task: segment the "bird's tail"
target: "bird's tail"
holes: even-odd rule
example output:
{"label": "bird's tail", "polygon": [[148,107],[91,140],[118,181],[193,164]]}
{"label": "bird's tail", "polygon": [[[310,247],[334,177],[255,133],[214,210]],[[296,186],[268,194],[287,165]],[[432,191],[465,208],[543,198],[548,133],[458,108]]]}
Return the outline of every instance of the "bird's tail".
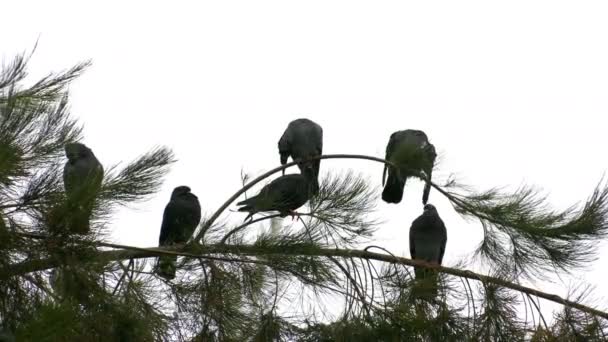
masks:
{"label": "bird's tail", "polygon": [[416,289],[416,296],[422,298],[436,298],[438,294],[439,277],[437,271],[430,269],[423,268],[419,267],[415,267],[415,276],[417,284]]}
{"label": "bird's tail", "polygon": [[389,170],[388,174],[388,178],[386,184],[382,193],[382,200],[388,203],[394,203],[396,204],[401,202],[403,195],[404,187],[406,183],[406,179],[404,176],[402,179],[396,175],[396,174],[393,170]]}
{"label": "bird's tail", "polygon": [[424,188],[423,193],[422,201],[423,205],[426,205],[428,201],[429,196],[431,188],[431,187],[430,183],[426,183]]}
{"label": "bird's tail", "polygon": [[177,256],[160,256],[158,260],[157,274],[165,279],[170,280],[175,278],[176,268]]}
{"label": "bird's tail", "polygon": [[301,172],[307,180],[311,196],[316,196],[319,192],[318,171],[319,170],[315,168],[319,166],[316,164],[306,164],[301,170]]}
{"label": "bird's tail", "polygon": [[425,169],[425,172],[428,178],[428,182],[425,182],[425,186],[423,192],[423,196],[422,200],[424,206],[425,205],[427,204],[431,188],[431,184],[430,183],[432,176],[432,164],[431,167]]}
{"label": "bird's tail", "polygon": [[245,205],[242,207],[237,209],[237,211],[242,212],[249,212],[248,216],[243,220],[246,221],[251,218],[254,214],[255,213],[255,209],[251,203],[250,205],[248,201],[252,199],[250,197],[248,200],[242,201],[236,204],[239,205]]}
{"label": "bird's tail", "polygon": [[90,219],[92,212],[92,208],[88,208],[81,206],[74,206],[71,211],[71,214],[69,220],[69,226],[68,228],[69,232],[77,234],[87,234],[90,230]]}
{"label": "bird's tail", "polygon": [[253,204],[258,196],[257,195],[248,198],[242,201],[236,203],[237,206],[242,206],[244,205],[245,207],[237,209],[240,211],[249,211],[252,207]]}
{"label": "bird's tail", "polygon": [[253,210],[253,206],[248,204],[240,204],[244,202],[241,202],[237,205],[244,205],[244,206],[237,209],[237,211],[242,212],[248,212]]}

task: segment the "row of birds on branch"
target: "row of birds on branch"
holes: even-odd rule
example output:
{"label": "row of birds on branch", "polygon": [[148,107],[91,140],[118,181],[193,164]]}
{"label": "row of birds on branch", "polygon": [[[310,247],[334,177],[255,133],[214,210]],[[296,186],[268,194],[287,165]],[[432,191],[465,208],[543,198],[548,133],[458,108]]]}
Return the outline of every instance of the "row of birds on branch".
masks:
{"label": "row of birds on branch", "polygon": [[[431,187],[430,182],[436,155],[435,149],[423,131],[410,129],[394,132],[390,137],[386,149],[385,159],[398,167],[385,165],[382,179],[383,189],[381,197],[386,203],[401,203],[406,179],[423,172],[426,178],[422,199],[424,207],[423,214],[414,220],[410,229],[410,253],[412,258],[441,265],[447,240],[446,228],[433,205],[427,204]],[[256,195],[237,203],[238,211],[248,213],[246,220],[259,212],[278,211],[281,217],[298,215],[295,211],[319,192],[319,181],[320,159],[311,159],[322,155],[323,143],[323,131],[320,125],[306,118],[300,118],[289,123],[278,143],[281,164],[285,165],[290,157],[297,162],[300,174],[283,174],[266,185]],[[89,147],[79,143],[71,143],[64,146],[68,160],[64,169],[64,184],[71,218],[70,231],[76,233],[87,233],[89,229],[89,219],[93,208],[92,199],[82,194],[93,193],[100,188],[103,176],[103,168]],[[197,196],[193,194],[188,186],[178,186],[173,191],[169,202],[165,208],[159,238],[159,246],[184,243],[191,237],[201,219],[201,209]],[[174,279],[177,256],[161,256],[158,263],[157,273],[167,279]],[[417,268],[415,272],[416,278],[425,278],[427,273],[434,277],[435,273],[429,270]]]}

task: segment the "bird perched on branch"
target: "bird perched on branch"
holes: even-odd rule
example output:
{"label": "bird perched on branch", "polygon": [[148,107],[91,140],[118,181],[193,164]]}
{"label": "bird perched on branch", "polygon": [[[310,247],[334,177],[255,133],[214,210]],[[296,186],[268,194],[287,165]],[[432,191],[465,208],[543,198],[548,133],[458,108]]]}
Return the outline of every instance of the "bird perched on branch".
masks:
{"label": "bird perched on branch", "polygon": [[[280,139],[278,143],[281,164],[285,165],[290,156],[294,161],[322,155],[323,141],[323,131],[321,126],[314,122],[305,118],[301,118],[290,122]],[[320,159],[316,159],[311,161],[297,163],[302,174],[307,165],[311,164],[314,172],[314,180],[318,185],[318,179],[320,167]],[[283,169],[283,175],[286,173]],[[315,195],[318,189],[314,191]]]}
{"label": "bird perched on branch", "polygon": [[[435,207],[431,204],[425,204],[423,213],[413,221],[409,232],[410,250],[411,259],[420,260],[436,264],[441,265],[445,251],[447,240],[447,230]],[[437,293],[437,272],[433,270],[419,267],[415,267],[415,278],[419,280],[427,281],[434,286],[428,293],[435,297]]]}
{"label": "bird perched on branch", "polygon": [[316,188],[314,178],[315,172],[311,165],[303,169],[303,174],[290,174],[279,177],[263,187],[258,194],[236,204],[242,207],[237,211],[250,213],[244,220],[250,219],[256,213],[270,211],[279,211],[281,217],[298,215],[295,210],[303,205],[309,200]]}
{"label": "bird perched on branch", "polygon": [[[385,159],[397,165],[398,168],[387,165],[384,167],[382,183],[384,187],[382,194],[382,199],[388,203],[398,203],[402,200],[404,188],[407,178],[413,176],[422,170],[430,182],[436,155],[434,146],[430,144],[426,135],[422,130],[408,130],[394,132],[390,137],[386,149],[386,154]],[[430,183],[426,182],[422,200],[423,204],[427,203],[430,191]],[[386,177],[388,170],[388,180]]]}
{"label": "bird perched on branch", "polygon": [[[178,186],[173,191],[169,202],[165,208],[159,238],[159,246],[165,246],[173,244],[184,243],[191,237],[201,219],[201,207],[197,197],[193,194],[188,186]],[[158,274],[167,279],[171,279],[175,278],[177,256],[160,256],[158,262]]]}
{"label": "bird perched on branch", "polygon": [[68,159],[64,167],[63,178],[67,201],[70,219],[68,225],[68,231],[80,234],[85,234],[89,232],[91,214],[93,209],[95,196],[101,187],[104,171],[103,167],[89,148],[83,144],[79,143],[68,143],[64,148],[66,156]]}

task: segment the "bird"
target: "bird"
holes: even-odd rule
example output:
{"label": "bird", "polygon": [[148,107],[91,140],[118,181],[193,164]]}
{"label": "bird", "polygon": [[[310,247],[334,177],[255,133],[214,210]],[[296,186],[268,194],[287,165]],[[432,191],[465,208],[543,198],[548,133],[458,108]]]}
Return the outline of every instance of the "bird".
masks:
{"label": "bird", "polygon": [[259,212],[274,211],[279,211],[281,217],[285,217],[290,214],[293,218],[297,214],[295,210],[305,204],[311,197],[315,187],[313,178],[314,172],[313,168],[310,166],[304,169],[304,174],[289,174],[278,177],[262,188],[258,194],[236,204],[241,207],[237,211],[249,213],[245,220],[251,219],[253,215]]}
{"label": "bird", "polygon": [[423,192],[422,202],[424,206],[428,201],[431,186],[430,181],[436,156],[435,147],[428,140],[427,135],[422,131],[409,129],[395,132],[390,136],[386,149],[386,155],[384,159],[402,167],[398,169],[385,164],[383,173],[382,184],[384,187],[382,194],[382,198],[385,202],[397,204],[401,202],[407,178],[420,171],[425,173],[429,181],[425,185]]}
{"label": "bird", "polygon": [[[159,246],[165,246],[178,243],[185,243],[192,235],[201,220],[201,207],[197,196],[192,193],[190,187],[186,186],[177,186],[172,192],[170,200],[164,210],[159,239]],[[160,256],[158,262],[158,269],[157,273],[164,278],[169,280],[175,278],[177,256]]]}
{"label": "bird", "polygon": [[[420,260],[435,264],[441,265],[444,256],[447,240],[447,230],[434,205],[430,204],[426,204],[421,215],[414,220],[410,228],[409,235],[410,255],[413,260]],[[415,276],[416,280],[422,280],[429,279],[434,284],[434,288],[429,293],[435,297],[437,292],[436,286],[437,280],[437,272],[433,270],[414,266]]]}
{"label": "bird", "polygon": [[[322,155],[323,143],[323,130],[320,125],[306,118],[300,118],[290,122],[280,139],[278,143],[281,165],[285,165],[290,156],[295,161],[301,160]],[[309,162],[301,162],[297,164],[302,174],[309,163],[311,163],[314,171],[314,178],[317,185],[320,168],[320,159],[316,159]],[[315,189],[312,193],[316,194],[319,189]],[[283,175],[285,175],[285,171],[283,168]]]}
{"label": "bird", "polygon": [[67,159],[64,169],[63,178],[67,201],[70,217],[68,225],[68,231],[80,234],[85,234],[89,232],[90,228],[89,220],[93,209],[94,199],[96,194],[100,190],[103,178],[104,170],[102,165],[95,156],[90,148],[83,144],[79,143],[67,143],[64,148]]}

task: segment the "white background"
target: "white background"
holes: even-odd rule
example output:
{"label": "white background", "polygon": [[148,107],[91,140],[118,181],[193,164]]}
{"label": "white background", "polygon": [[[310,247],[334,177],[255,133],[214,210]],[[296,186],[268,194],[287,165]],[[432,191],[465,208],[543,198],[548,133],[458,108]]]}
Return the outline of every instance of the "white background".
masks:
{"label": "white background", "polygon": [[[95,64],[71,86],[71,109],[85,126],[85,142],[106,167],[129,161],[158,144],[173,148],[178,158],[160,193],[147,202],[120,212],[113,223],[113,240],[125,244],[150,247],[157,243],[162,211],[174,187],[186,183],[199,198],[205,212],[211,213],[239,188],[241,168],[256,175],[279,164],[277,141],[290,120],[305,116],[324,126],[324,153],[357,153],[382,157],[390,133],[403,129],[424,129],[442,157],[436,180],[444,180],[449,173],[456,173],[461,180],[482,190],[496,185],[515,189],[522,184],[535,184],[546,190],[554,207],[562,209],[586,199],[603,175],[607,165],[604,117],[608,111],[608,4],[603,1],[511,1],[502,3],[483,1],[201,1],[195,2],[107,1],[88,4],[82,1],[1,1],[0,52],[5,63],[18,53],[30,51],[38,37],[40,41],[30,65],[32,80],[50,71],[59,71],[89,58]],[[375,243],[409,258],[407,235],[411,221],[421,213],[421,182],[411,181],[400,205],[388,205],[378,199],[379,214],[386,222],[375,236]],[[469,255],[482,238],[479,223],[463,220],[439,194],[433,191],[430,197],[448,227],[448,242],[444,264],[448,266]],[[570,284],[585,283],[597,286],[594,296],[605,298],[608,288],[604,280],[607,263],[608,244],[598,242],[601,259],[575,275],[532,286],[564,296]],[[382,165],[369,161],[322,161],[322,172],[351,168],[364,172],[373,184],[380,187]],[[243,220],[238,213],[231,220]]]}

